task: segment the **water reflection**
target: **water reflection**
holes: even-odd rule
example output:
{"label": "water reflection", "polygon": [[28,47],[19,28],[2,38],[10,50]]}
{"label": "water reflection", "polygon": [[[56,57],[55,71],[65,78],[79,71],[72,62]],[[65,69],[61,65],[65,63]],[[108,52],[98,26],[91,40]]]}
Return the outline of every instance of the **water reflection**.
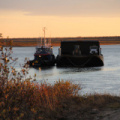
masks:
{"label": "water reflection", "polygon": [[[34,73],[32,72],[34,71],[37,75],[37,79],[38,81],[42,79],[52,79],[50,78],[54,79],[55,77],[55,79],[66,78],[64,79],[69,78],[69,76],[73,75],[73,76],[83,74],[81,73],[86,73],[91,72],[89,73],[94,72],[101,71],[102,69],[102,67],[96,67],[82,68],[69,68],[71,67],[67,68],[69,67],[65,68],[58,68],[55,66],[51,67],[42,67],[34,68],[30,68],[30,74]],[[74,77],[76,78],[78,76]]]}
{"label": "water reflection", "polygon": [[105,71],[113,71],[120,70],[120,67],[111,67],[113,68],[109,67],[104,68],[101,70]]}
{"label": "water reflection", "polygon": [[[88,67],[84,68],[86,67],[82,68],[76,68],[78,67],[74,68],[63,68],[62,71],[64,72],[65,70],[66,74],[68,72],[72,72],[70,73],[75,72],[73,73],[78,72],[86,72],[99,71],[103,68],[99,67]],[[59,67],[59,69],[60,69],[60,68]]]}

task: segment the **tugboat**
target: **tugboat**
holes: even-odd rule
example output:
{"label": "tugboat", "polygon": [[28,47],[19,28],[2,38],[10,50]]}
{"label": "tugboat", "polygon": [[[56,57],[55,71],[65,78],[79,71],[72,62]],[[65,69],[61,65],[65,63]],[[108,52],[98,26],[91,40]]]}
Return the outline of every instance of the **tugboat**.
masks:
{"label": "tugboat", "polygon": [[34,55],[34,60],[32,60],[28,61],[28,64],[33,67],[41,67],[54,66],[55,62],[55,57],[53,53],[53,47],[51,45],[51,40],[47,40],[45,37],[45,28],[43,28],[44,34],[44,39],[41,39],[41,45],[36,47],[36,51]]}
{"label": "tugboat", "polygon": [[104,64],[103,59],[103,55],[101,54],[101,50],[100,46],[99,41],[62,41],[61,43],[61,47],[59,49],[59,53],[56,58],[56,65],[59,67],[94,67],[103,66]]}

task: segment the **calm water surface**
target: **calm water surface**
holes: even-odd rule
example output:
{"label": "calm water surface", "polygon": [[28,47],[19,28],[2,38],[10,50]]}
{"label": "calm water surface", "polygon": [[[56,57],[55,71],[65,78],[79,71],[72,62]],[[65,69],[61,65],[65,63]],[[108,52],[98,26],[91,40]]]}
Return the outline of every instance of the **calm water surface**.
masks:
{"label": "calm water surface", "polygon": [[[37,82],[42,82],[45,80],[49,83],[54,84],[54,82],[60,79],[73,81],[71,82],[75,84],[80,84],[82,87],[82,91],[80,91],[81,94],[98,93],[108,93],[113,94],[120,95],[120,45],[103,45],[101,46],[102,50],[102,54],[104,55],[104,64],[106,64],[102,67],[84,68],[57,68],[56,66],[49,68],[37,68],[39,69],[30,68],[29,75],[33,76],[36,72],[37,78],[36,76]],[[18,61],[16,65],[16,67],[19,71],[20,67],[19,64],[25,63],[24,62],[25,57],[28,57],[31,61],[34,57],[35,47],[14,47],[13,50],[13,57],[18,58]],[[58,53],[58,47],[54,47],[54,54],[57,55]]]}

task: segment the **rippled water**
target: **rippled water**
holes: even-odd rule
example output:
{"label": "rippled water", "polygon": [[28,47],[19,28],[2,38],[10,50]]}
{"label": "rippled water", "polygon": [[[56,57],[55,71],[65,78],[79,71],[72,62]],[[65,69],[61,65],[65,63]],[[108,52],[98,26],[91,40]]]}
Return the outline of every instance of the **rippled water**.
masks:
{"label": "rippled water", "polygon": [[[37,68],[39,69],[30,68],[29,75],[33,76],[36,72],[37,78],[37,82],[41,82],[41,81],[45,80],[49,83],[54,84],[54,82],[60,79],[67,80],[69,80],[76,84],[80,84],[82,86],[82,90],[81,93],[83,94],[96,93],[94,92],[104,93],[108,93],[113,94],[120,95],[120,45],[102,45],[101,48],[102,48],[102,52],[104,56],[104,64],[106,64],[102,67],[84,68],[57,68],[56,66],[49,68]],[[25,57],[27,57],[32,60],[34,57],[33,55],[35,51],[35,47],[14,47],[13,50],[13,57],[18,57],[18,61],[15,68],[20,69],[19,64],[22,64],[24,61]],[[58,47],[54,47],[54,54],[57,55],[58,53]]]}

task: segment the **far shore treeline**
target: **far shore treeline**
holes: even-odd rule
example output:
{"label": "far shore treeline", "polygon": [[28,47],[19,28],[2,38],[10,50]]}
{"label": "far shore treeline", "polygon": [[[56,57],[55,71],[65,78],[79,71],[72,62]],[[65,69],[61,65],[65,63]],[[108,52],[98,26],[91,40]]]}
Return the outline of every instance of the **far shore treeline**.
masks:
{"label": "far shore treeline", "polygon": [[[116,44],[120,44],[120,36],[108,36],[104,37],[63,37],[51,38],[51,43],[53,47],[54,46],[60,46],[60,42],[63,41],[73,41],[78,40],[76,41],[83,40],[95,40],[99,41],[101,45],[107,45]],[[41,39],[40,37],[38,38],[0,38],[0,46],[5,46],[9,45],[16,46],[35,46],[39,44]],[[50,39],[50,38],[46,38],[46,39]]]}

